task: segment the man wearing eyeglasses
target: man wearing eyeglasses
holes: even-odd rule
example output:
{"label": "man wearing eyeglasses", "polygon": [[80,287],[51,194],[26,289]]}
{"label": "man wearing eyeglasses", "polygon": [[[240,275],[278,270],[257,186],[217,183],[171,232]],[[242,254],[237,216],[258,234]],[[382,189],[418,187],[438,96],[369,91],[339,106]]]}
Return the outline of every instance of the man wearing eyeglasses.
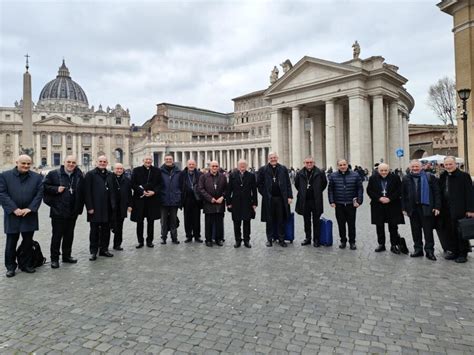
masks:
{"label": "man wearing eyeglasses", "polygon": [[87,173],[84,180],[85,202],[87,213],[87,219],[90,224],[90,253],[91,255],[89,260],[96,261],[98,252],[100,256],[109,257],[114,257],[109,251],[111,213],[112,215],[110,192],[111,186],[109,186],[109,176],[111,172],[107,170],[108,160],[106,156],[99,156],[97,159],[96,168]]}
{"label": "man wearing eyeglasses", "polygon": [[16,162],[16,167],[0,174],[0,203],[4,210],[4,230],[6,235],[5,256],[5,264],[7,271],[6,275],[8,278],[15,276],[17,265],[16,261],[17,257],[16,247],[21,233],[24,256],[20,265],[20,269],[27,273],[34,273],[35,269],[32,264],[33,233],[39,229],[38,216],[37,212],[40,206],[43,195],[43,179],[41,175],[30,170],[32,162],[31,158],[27,155],[20,155]]}
{"label": "man wearing eyeglasses", "polygon": [[78,215],[82,213],[84,203],[82,187],[83,187],[83,172],[77,167],[76,156],[69,155],[65,158],[64,163],[60,168],[50,171],[46,176],[44,182],[44,201],[50,208],[50,215],[52,227],[52,234],[50,251],[51,253],[51,268],[59,268],[59,260],[61,244],[62,242],[62,259],[63,263],[77,263],[77,259],[73,258],[71,255],[75,226]]}
{"label": "man wearing eyeglasses", "polygon": [[214,229],[215,232],[215,241],[216,245],[223,246],[224,232],[223,222],[225,210],[225,194],[227,187],[227,179],[223,173],[219,171],[219,165],[217,161],[212,161],[210,164],[210,171],[200,177],[198,186],[198,190],[203,200],[203,209],[205,216],[205,232],[206,246],[211,247],[213,246],[212,237]]}
{"label": "man wearing eyeglasses", "polygon": [[304,161],[304,168],[299,171],[295,178],[295,187],[298,191],[297,200],[295,209],[296,213],[304,216],[304,228],[306,237],[302,244],[303,246],[311,244],[313,232],[313,247],[320,247],[320,217],[323,212],[323,199],[322,194],[327,186],[327,180],[324,172],[315,166],[314,159],[311,157],[307,157]]}
{"label": "man wearing eyeglasses", "polygon": [[288,247],[284,240],[285,236],[285,223],[290,217],[290,207],[293,197],[291,184],[288,170],[285,166],[278,163],[278,155],[274,152],[270,152],[268,156],[268,164],[260,168],[258,172],[257,185],[258,190],[262,197],[262,201],[261,218],[262,222],[266,222],[267,247],[273,247],[273,225],[277,224],[278,239],[281,247]]}

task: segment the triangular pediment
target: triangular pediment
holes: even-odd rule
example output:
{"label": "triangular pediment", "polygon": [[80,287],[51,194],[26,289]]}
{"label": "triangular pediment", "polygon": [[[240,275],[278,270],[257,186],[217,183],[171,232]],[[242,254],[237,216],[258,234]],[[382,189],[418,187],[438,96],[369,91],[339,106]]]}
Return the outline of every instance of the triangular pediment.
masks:
{"label": "triangular pediment", "polygon": [[337,63],[310,57],[304,57],[298,62],[272,85],[266,90],[265,95],[274,94],[281,91],[285,91],[323,82],[336,78],[340,78],[361,72],[361,69],[350,65]]}
{"label": "triangular pediment", "polygon": [[52,116],[45,119],[38,121],[34,122],[35,125],[64,125],[64,124],[72,126],[76,126],[77,125],[72,122],[67,120],[62,117],[58,116]]}

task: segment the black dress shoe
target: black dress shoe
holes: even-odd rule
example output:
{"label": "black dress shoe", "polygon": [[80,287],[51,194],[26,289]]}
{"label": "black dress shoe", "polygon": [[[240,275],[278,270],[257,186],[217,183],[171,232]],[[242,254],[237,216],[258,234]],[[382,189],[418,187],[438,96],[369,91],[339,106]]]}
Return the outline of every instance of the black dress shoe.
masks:
{"label": "black dress shoe", "polygon": [[186,238],[184,242],[184,243],[188,243],[192,242],[192,238]]}
{"label": "black dress shoe", "polygon": [[426,258],[428,258],[430,260],[435,261],[437,260],[433,252],[427,252],[426,254]]}
{"label": "black dress shoe", "polygon": [[422,257],[424,256],[424,252],[422,251],[418,251],[416,252],[412,253],[411,252],[410,257]]}
{"label": "black dress shoe", "polygon": [[60,267],[59,262],[57,261],[51,261],[51,268],[56,269]]}
{"label": "black dress shoe", "polygon": [[269,240],[266,242],[266,246],[268,247],[272,247],[273,246],[273,242]]}
{"label": "black dress shoe", "polygon": [[140,243],[135,246],[137,250],[138,249],[145,247],[144,246],[144,244],[142,243]]}
{"label": "black dress shoe", "polygon": [[115,246],[117,247],[113,247],[113,249],[119,251],[123,251],[124,249],[120,246]]}
{"label": "black dress shoe", "polygon": [[356,250],[357,248],[355,243],[350,243],[350,250]]}
{"label": "black dress shoe", "polygon": [[172,242],[174,244],[180,244],[180,241],[176,239],[173,239]]}
{"label": "black dress shoe", "polygon": [[203,243],[203,240],[200,238],[195,238],[195,242],[199,243]]}
{"label": "black dress shoe", "polygon": [[111,257],[115,256],[108,251],[101,251],[100,253],[99,251],[99,256],[110,257]]}
{"label": "black dress shoe", "polygon": [[348,243],[344,242],[341,242],[339,246],[340,249],[345,249],[346,248],[346,244]]}
{"label": "black dress shoe", "polygon": [[280,241],[279,244],[281,247],[287,247],[287,245],[285,241]]}
{"label": "black dress shoe", "polygon": [[91,254],[90,258],[88,259],[91,261],[95,261],[97,258],[97,254]]}
{"label": "black dress shoe", "polygon": [[164,245],[168,244],[167,243],[166,239],[162,239],[160,243],[160,244]]}
{"label": "black dress shoe", "polygon": [[396,245],[392,245],[390,249],[391,252],[395,254],[401,254],[401,252],[398,246]]}
{"label": "black dress shoe", "polygon": [[466,263],[467,261],[467,257],[463,256],[460,256],[456,258],[455,261],[457,263]]}
{"label": "black dress shoe", "polygon": [[234,248],[240,248],[242,243],[241,240],[240,242],[237,242],[234,244]]}
{"label": "black dress shoe", "polygon": [[213,247],[213,245],[211,241],[206,241],[205,244],[207,247]]}
{"label": "black dress shoe", "polygon": [[319,241],[315,241],[314,240],[313,245],[315,248],[319,248],[321,245]]}
{"label": "black dress shoe", "polygon": [[251,248],[251,244],[248,242],[244,242],[244,246],[247,248]]}
{"label": "black dress shoe", "polygon": [[6,275],[7,279],[8,278],[14,277],[16,273],[15,274],[15,270],[7,270]]}
{"label": "black dress shoe", "polygon": [[444,257],[447,260],[455,260],[459,257],[457,255],[450,251],[447,251]]}
{"label": "black dress shoe", "polygon": [[77,263],[78,260],[72,257],[63,257],[62,261],[64,262],[62,263],[69,263],[73,264]]}
{"label": "black dress shoe", "polygon": [[223,246],[224,245],[222,240],[219,240],[214,243],[219,246]]}
{"label": "black dress shoe", "polygon": [[373,251],[378,252],[382,252],[386,251],[386,249],[385,245],[380,245]]}
{"label": "black dress shoe", "polygon": [[[150,242],[151,243],[148,243],[146,244],[148,248],[154,248],[154,244]],[[164,243],[161,244],[166,244],[166,242],[165,240]]]}
{"label": "black dress shoe", "polygon": [[300,244],[303,246],[310,245],[311,243],[311,239],[306,239]]}
{"label": "black dress shoe", "polygon": [[24,272],[29,273],[35,273],[36,271],[36,269],[32,267],[31,267],[27,266],[29,267],[25,267],[21,270]]}

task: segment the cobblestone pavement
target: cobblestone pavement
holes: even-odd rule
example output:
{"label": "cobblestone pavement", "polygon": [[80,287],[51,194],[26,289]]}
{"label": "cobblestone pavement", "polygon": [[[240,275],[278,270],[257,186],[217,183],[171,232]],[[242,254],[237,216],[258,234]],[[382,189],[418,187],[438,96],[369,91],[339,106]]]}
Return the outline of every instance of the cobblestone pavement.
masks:
{"label": "cobblestone pavement", "polygon": [[[78,222],[73,253],[80,261],[75,265],[64,265],[53,271],[48,263],[32,275],[19,272],[12,280],[0,276],[0,354],[19,353],[102,353],[118,354],[147,353],[177,354],[194,353],[310,353],[474,353],[474,333],[473,260],[462,266],[440,258],[435,262],[422,258],[412,259],[407,256],[372,252],[376,245],[375,228],[370,225],[368,202],[358,210],[357,251],[341,250],[336,246],[318,248],[301,246],[303,222],[300,216],[296,217],[296,242],[285,249],[278,246],[265,248],[265,225],[259,222],[253,222],[252,249],[234,249],[231,219],[226,215],[224,247],[208,248],[201,244],[156,245],[154,249],[135,250],[134,224],[126,220],[124,250],[109,259],[101,257],[95,262],[88,261],[88,226],[83,215]],[[49,258],[50,223],[47,206],[41,206],[41,231],[35,235]],[[334,220],[334,212],[326,205],[326,216]],[[406,225],[401,228],[401,234],[411,239]],[[0,237],[0,252],[3,256],[5,239]],[[179,231],[180,239],[184,240],[182,225]]]}

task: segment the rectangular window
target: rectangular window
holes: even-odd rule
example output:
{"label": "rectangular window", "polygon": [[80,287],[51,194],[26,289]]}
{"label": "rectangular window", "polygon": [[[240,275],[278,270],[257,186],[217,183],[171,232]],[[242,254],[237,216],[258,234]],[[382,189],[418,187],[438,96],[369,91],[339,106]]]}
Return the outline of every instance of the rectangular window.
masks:
{"label": "rectangular window", "polygon": [[59,153],[53,153],[53,166],[57,166],[61,165],[61,154]]}
{"label": "rectangular window", "polygon": [[11,119],[11,115],[10,114],[6,114],[5,117],[6,120],[10,120]]}
{"label": "rectangular window", "polygon": [[91,144],[92,139],[91,135],[84,135],[82,139],[83,145],[87,145],[90,146]]}
{"label": "rectangular window", "polygon": [[71,121],[71,117],[67,117],[67,121]]}
{"label": "rectangular window", "polygon": [[52,144],[55,145],[61,145],[62,143],[61,137],[62,138],[60,134],[53,134],[52,137]]}
{"label": "rectangular window", "polygon": [[115,120],[116,125],[121,125],[122,123],[121,117],[116,117]]}

